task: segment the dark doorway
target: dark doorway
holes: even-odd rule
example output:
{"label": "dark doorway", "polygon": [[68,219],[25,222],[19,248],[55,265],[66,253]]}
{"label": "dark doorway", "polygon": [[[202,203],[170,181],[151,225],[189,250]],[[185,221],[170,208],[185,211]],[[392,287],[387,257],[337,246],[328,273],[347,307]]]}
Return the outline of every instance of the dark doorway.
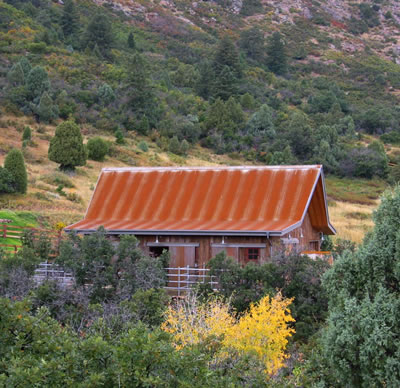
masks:
{"label": "dark doorway", "polygon": [[164,250],[167,251],[169,251],[169,247],[165,246],[152,246],[154,247],[149,247],[149,252],[151,257],[160,257]]}

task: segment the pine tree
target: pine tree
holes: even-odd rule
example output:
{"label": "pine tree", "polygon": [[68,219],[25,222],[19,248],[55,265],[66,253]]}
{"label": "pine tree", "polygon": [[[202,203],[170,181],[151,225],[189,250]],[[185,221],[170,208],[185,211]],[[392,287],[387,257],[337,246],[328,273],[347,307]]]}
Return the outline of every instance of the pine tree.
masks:
{"label": "pine tree", "polygon": [[26,57],[22,57],[19,63],[23,71],[25,79],[26,79],[28,75],[32,69],[32,67],[29,61]]}
{"label": "pine tree", "polygon": [[46,122],[46,123],[50,122],[58,116],[58,107],[53,104],[53,101],[47,92],[44,92],[40,99],[39,105],[38,106],[36,110],[37,115],[38,114],[40,122]]}
{"label": "pine tree", "polygon": [[79,16],[74,4],[73,0],[66,0],[64,4],[63,12],[61,17],[61,21],[60,23],[65,37],[68,37],[77,32],[79,25]]}
{"label": "pine tree", "polygon": [[23,85],[25,76],[21,65],[18,61],[17,63],[13,65],[10,71],[8,72],[7,77],[12,86],[16,86]]}
{"label": "pine tree", "polygon": [[97,45],[99,51],[102,55],[106,57],[110,57],[110,51],[114,38],[112,31],[111,23],[107,16],[101,13],[94,15],[90,21],[87,27],[85,35],[85,40],[86,46],[90,49],[94,50]]}
{"label": "pine tree", "polygon": [[179,141],[177,137],[175,136],[170,140],[169,145],[169,151],[173,153],[178,155],[181,153],[181,149]]}
{"label": "pine tree", "polygon": [[188,151],[190,147],[190,146],[187,140],[185,139],[183,139],[180,146],[180,153],[181,151],[182,155],[185,155],[186,156]]}
{"label": "pine tree", "polygon": [[287,69],[287,56],[284,42],[282,37],[279,32],[274,32],[268,43],[267,48],[267,58],[266,62],[269,69],[276,74],[281,75],[286,73]]}
{"label": "pine tree", "polygon": [[136,47],[136,45],[133,33],[131,31],[128,36],[128,41],[127,39],[128,47],[131,49],[135,49]]}
{"label": "pine tree", "polygon": [[77,166],[81,166],[86,164],[87,154],[86,150],[83,144],[83,139],[78,125],[72,121],[67,121],[58,125],[55,132],[55,136],[51,139],[48,154],[50,160],[60,164],[60,169],[68,169],[72,170]]}
{"label": "pine tree", "polygon": [[150,129],[150,125],[147,117],[144,115],[139,123],[137,130],[140,134],[145,135],[147,135]]}
{"label": "pine tree", "polygon": [[15,183],[15,191],[22,194],[26,193],[27,189],[27,173],[26,169],[23,155],[21,151],[14,148],[7,155],[4,164],[4,168],[10,172],[14,179]]}
{"label": "pine tree", "polygon": [[31,129],[29,126],[25,126],[22,137],[22,141],[30,141],[31,139],[32,134]]}
{"label": "pine tree", "polygon": [[151,111],[154,107],[155,103],[155,97],[148,75],[148,64],[144,58],[139,54],[135,54],[132,59],[129,65],[128,81],[130,104],[134,111],[141,112],[151,113]]}
{"label": "pine tree", "polygon": [[233,72],[235,77],[241,77],[241,69],[238,52],[232,40],[225,36],[220,42],[217,49],[214,59],[213,67],[214,67],[217,76],[224,71],[225,67],[229,67],[229,70]]}
{"label": "pine tree", "polygon": [[257,27],[253,27],[253,28],[243,31],[240,36],[240,46],[246,53],[248,57],[256,61],[263,61],[265,55],[264,38],[263,32]]}
{"label": "pine tree", "polygon": [[216,78],[213,87],[213,97],[224,99],[222,100],[227,100],[238,92],[237,83],[238,81],[234,73],[229,66],[225,66]]}
{"label": "pine tree", "polygon": [[47,92],[50,88],[50,83],[47,72],[44,68],[40,66],[35,66],[29,73],[27,77],[26,83],[26,87],[30,98],[32,100],[38,99],[42,96],[44,92]]}

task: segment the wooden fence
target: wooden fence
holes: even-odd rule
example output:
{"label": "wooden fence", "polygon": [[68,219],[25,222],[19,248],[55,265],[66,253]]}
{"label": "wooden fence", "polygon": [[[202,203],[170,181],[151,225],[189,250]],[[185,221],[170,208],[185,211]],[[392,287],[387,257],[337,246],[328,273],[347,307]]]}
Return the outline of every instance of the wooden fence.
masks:
{"label": "wooden fence", "polygon": [[2,239],[8,238],[20,241],[25,231],[31,231],[33,235],[33,239],[36,240],[38,239],[40,234],[43,233],[51,239],[53,244],[53,249],[57,250],[62,237],[62,231],[57,231],[35,228],[24,227],[18,226],[2,223],[0,226],[0,247],[3,247],[9,252],[15,253],[21,248],[21,244],[5,244],[1,243]]}
{"label": "wooden fence", "polygon": [[44,262],[39,264],[35,271],[33,278],[36,284],[41,284],[47,280],[51,280],[55,281],[62,287],[71,287],[74,283],[74,278],[72,274],[66,271],[62,268],[52,263]]}
{"label": "wooden fence", "polygon": [[[168,279],[167,286],[163,287],[172,295],[180,297],[186,294],[193,289],[194,286],[201,283],[204,284],[209,284],[214,291],[216,291],[218,283],[215,277],[209,274],[209,269],[205,268],[197,268],[186,266],[188,267],[171,267],[165,268]],[[37,284],[41,284],[46,280],[52,280],[57,282],[62,287],[69,287],[73,285],[75,280],[72,274],[56,264],[45,262],[40,264],[39,264],[35,271],[34,280]]]}
{"label": "wooden fence", "polygon": [[193,289],[193,287],[201,283],[205,284],[209,284],[215,292],[218,283],[215,276],[211,276],[209,272],[210,270],[206,268],[198,268],[186,266],[187,267],[170,267],[166,268],[167,272],[168,282],[165,288],[173,294],[175,293],[178,297],[182,295]]}

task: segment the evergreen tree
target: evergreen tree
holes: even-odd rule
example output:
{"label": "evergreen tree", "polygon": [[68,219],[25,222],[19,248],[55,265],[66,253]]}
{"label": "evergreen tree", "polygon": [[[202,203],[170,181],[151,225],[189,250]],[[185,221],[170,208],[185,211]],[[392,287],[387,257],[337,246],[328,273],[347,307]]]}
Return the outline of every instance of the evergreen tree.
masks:
{"label": "evergreen tree", "polygon": [[85,34],[85,46],[90,49],[94,50],[97,44],[98,49],[101,54],[107,58],[111,57],[110,56],[110,51],[112,44],[114,40],[111,23],[108,17],[102,13],[98,13],[93,16],[88,25]]}
{"label": "evergreen tree", "polygon": [[8,72],[7,77],[12,86],[16,86],[23,85],[25,76],[21,65],[18,61],[17,63],[13,65],[10,71]]}
{"label": "evergreen tree", "polygon": [[264,35],[262,31],[257,27],[253,27],[243,31],[240,36],[240,45],[241,49],[245,51],[246,55],[253,60],[262,62],[264,58],[265,54],[264,39]]}
{"label": "evergreen tree", "polygon": [[241,69],[238,52],[234,44],[230,38],[224,37],[220,42],[217,49],[214,59],[213,67],[217,76],[218,76],[224,71],[227,66],[236,78],[241,76]]}
{"label": "evergreen tree", "polygon": [[79,16],[74,4],[74,0],[67,0],[65,1],[60,23],[65,37],[68,37],[74,34],[78,30],[79,24]]}
{"label": "evergreen tree", "polygon": [[326,386],[377,387],[397,387],[400,379],[400,234],[400,187],[393,189],[383,195],[380,206],[374,215],[375,227],[355,253],[347,251],[336,261],[332,269],[326,273],[324,283],[329,299],[329,316],[322,340],[323,354],[326,366],[333,374],[334,382],[327,382]]}
{"label": "evergreen tree", "polygon": [[105,83],[99,87],[98,92],[98,97],[102,105],[104,105],[104,106],[108,105],[115,100],[115,95],[113,89],[106,83]]}
{"label": "evergreen tree", "polygon": [[15,191],[15,179],[14,177],[6,168],[0,167],[0,194],[9,193],[14,193]]}
{"label": "evergreen tree", "polygon": [[22,57],[19,63],[23,71],[25,79],[26,79],[32,68],[32,67],[29,61],[26,57]]}
{"label": "evergreen tree", "polygon": [[46,122],[46,123],[50,122],[58,116],[58,107],[54,105],[52,100],[48,93],[44,92],[40,99],[40,101],[38,107],[36,108],[36,112],[41,122]]}
{"label": "evergreen tree", "polygon": [[170,141],[169,144],[169,148],[168,146],[169,151],[175,154],[179,155],[181,152],[181,147],[178,139],[175,135]]}
{"label": "evergreen tree", "polygon": [[286,73],[287,69],[287,56],[284,42],[282,37],[279,32],[274,32],[268,43],[266,53],[267,51],[267,58],[266,62],[269,69],[276,74],[281,75]]}
{"label": "evergreen tree", "polygon": [[225,66],[216,78],[213,87],[213,96],[220,99],[227,100],[238,92],[237,83],[237,79],[234,73],[229,66]]}
{"label": "evergreen tree", "polygon": [[142,113],[147,113],[151,114],[155,104],[155,98],[150,81],[148,77],[148,64],[140,54],[135,54],[129,64],[128,83],[129,90],[128,92],[130,99],[130,104],[134,111]]}
{"label": "evergreen tree", "polygon": [[190,147],[190,146],[187,140],[185,139],[183,139],[180,146],[180,151],[182,154],[186,156],[188,151]]}
{"label": "evergreen tree", "polygon": [[215,76],[214,69],[211,63],[207,61],[203,61],[199,66],[199,78],[195,86],[197,94],[205,99],[207,99],[211,96],[214,82],[215,80]]}
{"label": "evergreen tree", "polygon": [[4,164],[4,168],[10,172],[13,177],[15,181],[15,191],[22,194],[26,193],[27,189],[27,173],[26,169],[23,155],[21,151],[14,148],[7,155]]}
{"label": "evergreen tree", "polygon": [[308,160],[311,156],[313,147],[313,134],[312,129],[308,122],[307,116],[302,113],[297,112],[292,115],[288,125],[287,139],[295,155],[303,162]]}
{"label": "evergreen tree", "polygon": [[124,136],[122,131],[120,130],[122,129],[118,129],[115,133],[116,140],[115,140],[117,144],[124,144],[125,142]]}
{"label": "evergreen tree", "polygon": [[255,101],[253,96],[247,92],[245,94],[241,96],[240,102],[243,108],[246,109],[253,109],[255,104]]}
{"label": "evergreen tree", "polygon": [[252,115],[248,122],[246,127],[249,134],[256,136],[266,136],[272,140],[276,135],[273,119],[273,110],[269,106],[264,104],[260,108],[259,110]]}
{"label": "evergreen tree", "polygon": [[83,144],[83,139],[78,125],[72,121],[65,121],[57,126],[54,137],[51,139],[48,154],[50,160],[60,164],[60,169],[69,169],[73,170],[76,166],[81,166],[86,164],[87,154],[86,150]]}
{"label": "evergreen tree", "polygon": [[31,129],[29,126],[25,126],[24,129],[22,137],[22,141],[30,141],[31,139],[32,134]]}
{"label": "evergreen tree", "polygon": [[30,99],[34,101],[38,99],[42,96],[44,92],[47,92],[50,88],[50,83],[47,72],[44,68],[40,66],[36,66],[30,71],[27,77],[26,86]]}
{"label": "evergreen tree", "polygon": [[109,151],[109,146],[107,142],[108,141],[106,141],[100,137],[96,137],[89,139],[87,143],[88,157],[89,159],[97,161],[103,161],[105,157]]}
{"label": "evergreen tree", "polygon": [[127,39],[128,47],[131,49],[135,49],[136,47],[136,45],[133,33],[131,31],[128,36],[128,41]]}
{"label": "evergreen tree", "polygon": [[147,117],[144,115],[138,125],[137,131],[141,134],[143,135],[147,135],[150,129],[150,125]]}

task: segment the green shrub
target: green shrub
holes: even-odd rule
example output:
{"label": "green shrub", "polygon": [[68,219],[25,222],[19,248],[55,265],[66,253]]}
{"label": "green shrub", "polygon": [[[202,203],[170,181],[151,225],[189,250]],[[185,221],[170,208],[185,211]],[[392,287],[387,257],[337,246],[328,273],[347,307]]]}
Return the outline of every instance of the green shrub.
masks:
{"label": "green shrub", "polygon": [[148,146],[146,142],[145,141],[141,141],[138,145],[138,148],[144,152],[147,152],[148,150]]}
{"label": "green shrub", "polygon": [[109,150],[109,146],[107,142],[108,141],[106,141],[100,137],[95,137],[88,140],[87,145],[88,155],[89,159],[97,161],[103,161],[106,155],[108,154]]}
{"label": "green shrub", "polygon": [[11,193],[15,192],[15,179],[13,175],[6,169],[2,167],[0,167],[0,194],[5,193]]}
{"label": "green shrub", "polygon": [[27,189],[27,173],[26,169],[23,155],[21,151],[14,148],[8,153],[4,163],[4,167],[10,172],[13,177],[15,181],[15,191],[22,194],[26,193]]}
{"label": "green shrub", "polygon": [[73,169],[77,166],[81,166],[86,164],[87,155],[86,150],[83,144],[83,139],[78,125],[72,121],[66,121],[57,126],[54,137],[51,139],[48,154],[50,160],[60,164],[60,169]]}
{"label": "green shrub", "polygon": [[25,125],[24,130],[22,137],[22,141],[29,141],[31,140],[32,132],[30,127]]}

